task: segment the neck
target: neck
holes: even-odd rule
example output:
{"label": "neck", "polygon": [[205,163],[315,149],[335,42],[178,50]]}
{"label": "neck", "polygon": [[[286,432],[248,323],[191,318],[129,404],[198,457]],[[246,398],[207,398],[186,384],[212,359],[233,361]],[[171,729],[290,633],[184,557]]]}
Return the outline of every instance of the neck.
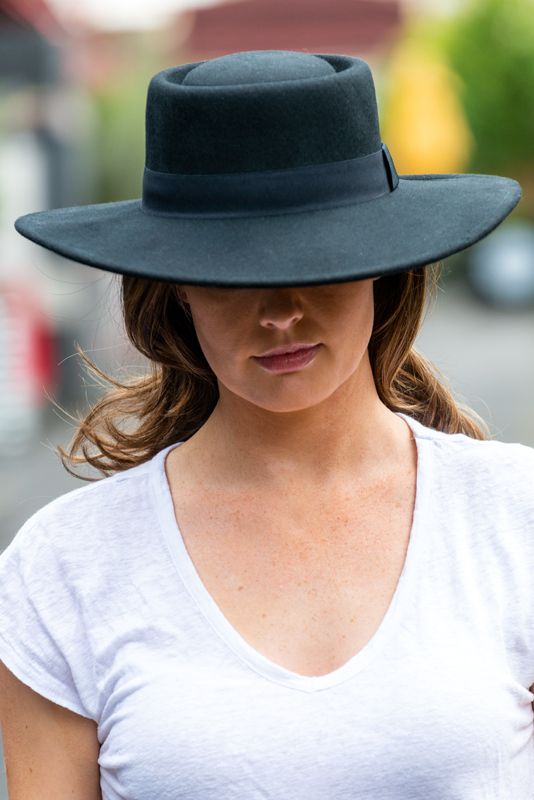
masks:
{"label": "neck", "polygon": [[192,459],[208,469],[210,476],[235,487],[260,487],[267,491],[287,491],[294,487],[335,486],[348,481],[352,484],[380,480],[386,473],[390,474],[406,463],[407,443],[413,436],[404,420],[389,410],[378,397],[369,364],[368,369],[358,370],[327,399],[313,407],[291,412],[271,412],[247,401],[223,388],[218,403],[205,424],[187,443]]}

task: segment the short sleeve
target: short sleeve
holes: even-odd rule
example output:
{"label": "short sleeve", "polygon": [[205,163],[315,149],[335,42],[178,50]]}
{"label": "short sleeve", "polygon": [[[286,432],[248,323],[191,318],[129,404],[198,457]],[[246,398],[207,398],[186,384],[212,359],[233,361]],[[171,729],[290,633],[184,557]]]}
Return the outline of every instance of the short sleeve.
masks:
{"label": "short sleeve", "polygon": [[26,521],[0,556],[0,659],[17,678],[47,699],[88,718],[96,719],[96,705],[91,654],[88,650],[81,614],[76,612],[79,607],[51,538],[39,521],[39,511]]}
{"label": "short sleeve", "polygon": [[516,442],[503,444],[501,459],[498,465],[498,479],[488,483],[487,500],[495,525],[494,572],[500,576],[500,582],[494,585],[493,593],[496,598],[501,598],[503,609],[502,623],[509,661],[513,671],[523,685],[530,688],[534,681],[534,448]]}

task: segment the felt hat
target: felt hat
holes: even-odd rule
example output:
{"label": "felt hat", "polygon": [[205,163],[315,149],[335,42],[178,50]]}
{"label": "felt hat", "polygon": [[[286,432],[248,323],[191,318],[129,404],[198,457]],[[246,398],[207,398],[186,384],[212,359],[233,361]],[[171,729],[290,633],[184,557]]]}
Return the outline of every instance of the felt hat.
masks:
{"label": "felt hat", "polygon": [[[513,178],[483,174],[397,174],[392,155],[381,138],[374,82],[370,67],[363,59],[347,55],[317,54],[286,50],[241,51],[209,60],[178,65],[159,72],[149,81],[146,105],[146,154],[140,198],[27,213],[14,222],[21,235],[67,258],[108,271],[180,283],[234,287],[262,287],[333,283],[396,273],[440,260],[477,242],[493,230],[515,207],[521,196],[521,186]],[[136,168],[124,157],[124,170]]]}

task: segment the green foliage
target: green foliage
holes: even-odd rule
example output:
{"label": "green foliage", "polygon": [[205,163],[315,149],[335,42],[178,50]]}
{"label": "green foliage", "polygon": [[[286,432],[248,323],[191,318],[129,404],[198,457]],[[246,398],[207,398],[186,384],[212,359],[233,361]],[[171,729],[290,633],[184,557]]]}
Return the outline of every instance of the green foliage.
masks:
{"label": "green foliage", "polygon": [[94,202],[109,202],[140,197],[142,189],[142,174],[144,163],[144,108],[146,88],[142,82],[122,81],[105,86],[93,95],[99,121],[95,143],[99,174],[97,183],[98,197]]}
{"label": "green foliage", "polygon": [[473,0],[464,4],[462,11],[447,21],[437,25],[435,20],[423,22],[417,31],[419,35],[432,41],[441,51],[460,79],[460,99],[476,143],[467,171],[485,173],[512,174],[534,166],[534,0]]}
{"label": "green foliage", "polygon": [[110,79],[92,93],[97,118],[96,135],[93,144],[95,150],[93,158],[98,172],[95,202],[110,202],[141,197],[145,152],[145,122],[146,98],[149,81],[154,74],[165,67],[161,65],[159,52],[150,38],[145,36],[141,41],[130,37],[126,43],[135,57],[128,60],[128,67],[110,75]]}

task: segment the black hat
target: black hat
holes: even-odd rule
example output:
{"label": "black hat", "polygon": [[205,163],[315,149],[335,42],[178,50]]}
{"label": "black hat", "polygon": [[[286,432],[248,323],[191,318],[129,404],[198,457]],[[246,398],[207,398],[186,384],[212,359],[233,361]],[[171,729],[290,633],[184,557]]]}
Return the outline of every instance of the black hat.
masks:
{"label": "black hat", "polygon": [[108,271],[181,283],[235,287],[263,287],[331,283],[386,275],[429,264],[464,249],[486,236],[511,212],[521,197],[520,183],[508,177],[480,174],[397,174],[392,157],[381,138],[374,84],[369,64],[357,57],[281,50],[241,51],[210,60],[175,66],[157,73],[149,82],[146,109],[146,155],[141,198],[28,213],[14,221],[18,233],[70,259]]}

